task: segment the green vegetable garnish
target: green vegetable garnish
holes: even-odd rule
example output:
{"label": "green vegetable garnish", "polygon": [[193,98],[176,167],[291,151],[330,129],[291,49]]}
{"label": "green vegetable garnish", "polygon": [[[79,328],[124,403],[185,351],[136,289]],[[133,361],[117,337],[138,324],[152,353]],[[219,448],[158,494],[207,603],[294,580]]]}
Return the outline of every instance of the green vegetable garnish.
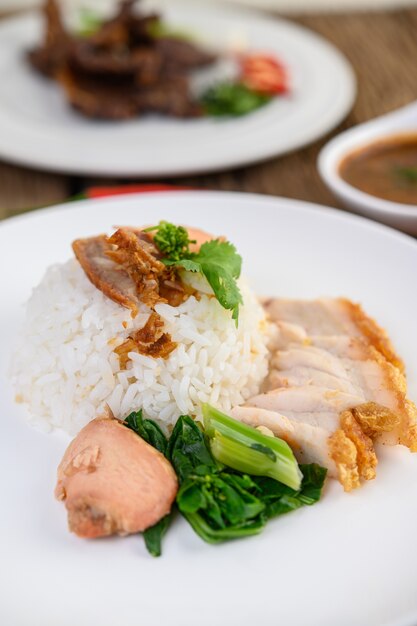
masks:
{"label": "green vegetable garnish", "polygon": [[[269,519],[297,509],[304,505],[311,505],[319,501],[327,470],[314,464],[298,466],[288,455],[287,445],[279,439],[265,436],[241,424],[206,405],[204,411],[208,428],[206,434],[190,416],[180,416],[168,441],[156,423],[148,419],[143,419],[141,411],[132,413],[125,419],[125,424],[165,454],[177,473],[180,486],[176,500],[179,511],[202,539],[210,543],[215,543],[260,533]],[[150,553],[155,556],[161,555],[161,541],[169,526],[173,511],[144,533],[145,543]],[[231,467],[226,466],[213,456],[213,442],[219,435],[227,440],[225,450]],[[253,471],[254,454],[261,455],[255,459],[265,470],[266,475],[249,475],[230,468],[247,463]],[[299,486],[295,489],[270,477],[271,466],[282,463],[279,470],[287,481]],[[237,462],[233,455],[234,449],[237,454]],[[279,472],[275,467],[273,474]],[[256,473],[261,473],[258,466]]]}
{"label": "green vegetable garnish", "polygon": [[265,523],[261,515],[266,507],[257,496],[251,493],[250,489],[256,492],[256,485],[247,477],[234,476],[226,472],[208,472],[200,476],[198,474],[190,476],[181,487],[177,496],[177,501],[180,511],[201,538],[209,543],[217,543],[227,540],[257,534],[261,531]]}
{"label": "green vegetable garnish", "polygon": [[128,415],[124,420],[126,426],[133,430],[143,439],[163,454],[166,455],[167,443],[167,438],[159,426],[152,420],[143,418],[142,410],[139,410]]}
{"label": "green vegetable garnish", "polygon": [[268,436],[249,426],[229,417],[206,403],[203,408],[205,432],[209,440],[211,452],[217,460],[234,469],[252,475],[268,476],[296,490],[300,488],[302,476],[292,450],[286,442],[276,437]]}
{"label": "green vegetable garnish", "polygon": [[157,557],[161,556],[162,550],[162,540],[168,529],[172,520],[172,511],[153,526],[145,530],[143,534],[146,547],[148,551],[152,556]]}
{"label": "green vegetable garnish", "polygon": [[254,495],[249,492],[248,487],[255,487],[249,477],[231,474],[215,461],[211,454],[203,433],[190,416],[181,416],[176,424],[168,444],[168,456],[179,478],[180,488],[177,497],[177,504],[180,511],[197,533],[206,541],[213,543],[241,536],[256,534],[262,529],[263,523],[255,519],[265,508],[263,503]]}
{"label": "green vegetable garnish", "polygon": [[[142,409],[128,415],[124,420],[125,425],[135,432],[147,442],[163,454],[166,455],[168,441],[165,435],[157,424],[152,420],[143,418]],[[166,532],[171,522],[173,513],[171,512],[154,525],[143,532],[145,544],[150,554],[156,557],[161,555],[161,549],[162,539]]]}
{"label": "green vegetable garnish", "polygon": [[[200,537],[210,543],[217,543],[225,540],[257,534],[261,531],[269,519],[296,509],[304,505],[310,505],[319,501],[327,470],[316,465],[301,466],[300,471],[295,461],[295,469],[282,471],[286,477],[291,476],[291,482],[298,485],[296,490],[269,477],[241,474],[225,466],[212,456],[207,438],[210,438],[210,432],[205,434],[189,416],[181,416],[178,420],[169,441],[167,455],[179,477],[180,489],[177,495],[177,504],[180,511]],[[275,438],[267,437],[268,443],[267,447],[280,459],[277,447],[271,446],[271,438],[280,443],[286,443]],[[241,454],[243,447],[241,442],[242,434],[238,432],[236,442]],[[262,454],[271,463],[271,456],[258,448],[255,453]],[[229,426],[228,434],[232,436],[236,436],[236,431]],[[234,462],[229,448],[228,462]],[[253,452],[250,448],[246,448],[250,459]]]}
{"label": "green vegetable garnish", "polygon": [[165,257],[162,261],[165,265],[184,269],[191,272],[198,272],[205,276],[220,304],[226,309],[232,311],[232,316],[237,322],[239,313],[239,306],[242,302],[242,297],[237,282],[241,272],[242,258],[237,252],[235,246],[229,242],[217,240],[213,240],[202,244],[198,253],[190,252],[189,245],[196,242],[189,239],[186,229],[162,220],[159,225],[148,228],[145,232],[157,231],[153,239]]}
{"label": "green vegetable garnish", "polygon": [[208,468],[216,468],[217,465],[212,456],[207,445],[202,432],[192,418],[188,416],[182,416],[177,420],[168,443],[167,452],[167,457],[173,465],[178,477],[181,483],[183,481],[200,466],[204,466]]}
{"label": "green vegetable garnish", "polygon": [[150,36],[156,39],[162,38],[166,38],[177,39],[185,41],[190,41],[193,39],[192,35],[184,30],[174,28],[170,26],[166,23],[160,20],[156,19],[154,21],[150,22],[147,28],[147,31]]}
{"label": "green vegetable garnish", "polygon": [[395,174],[401,178],[404,181],[408,183],[416,183],[417,181],[417,167],[414,167],[410,166],[408,167],[399,167],[395,168]]}
{"label": "green vegetable garnish", "polygon": [[224,82],[213,86],[204,93],[201,99],[201,103],[205,111],[208,115],[216,117],[229,116],[235,117],[245,115],[265,105],[271,100],[271,96],[253,91],[246,86],[240,83]]}
{"label": "green vegetable garnish", "polygon": [[265,509],[264,514],[268,520],[297,509],[304,505],[312,505],[320,499],[322,489],[327,473],[326,469],[316,464],[302,464],[299,466],[303,476],[300,491],[294,491],[289,487],[277,481],[267,477],[251,477],[258,489],[259,496],[265,504]]}
{"label": "green vegetable garnish", "polygon": [[144,230],[144,232],[148,232],[157,231],[154,237],[154,241],[160,250],[172,264],[178,262],[191,252],[189,250],[189,245],[197,242],[194,240],[190,240],[189,237],[188,232],[184,227],[175,225],[166,221],[161,221],[158,226],[151,227]]}
{"label": "green vegetable garnish", "polygon": [[80,36],[85,37],[90,36],[94,34],[99,30],[103,23],[103,18],[101,17],[95,12],[90,9],[86,8],[81,8],[79,14],[79,25],[77,31]]}

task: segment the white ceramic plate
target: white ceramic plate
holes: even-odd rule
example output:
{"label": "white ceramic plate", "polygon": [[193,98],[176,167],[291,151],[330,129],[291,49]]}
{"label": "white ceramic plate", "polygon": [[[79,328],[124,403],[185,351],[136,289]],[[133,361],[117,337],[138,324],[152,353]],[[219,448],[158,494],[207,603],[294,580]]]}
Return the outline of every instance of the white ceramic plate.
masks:
{"label": "white ceramic plate", "polygon": [[337,3],[333,0],[230,0],[231,2],[239,2],[251,6],[279,11],[292,12],[297,13],[302,11],[307,13],[312,12],[326,11],[337,12],[344,12],[356,10],[370,10],[368,9],[381,10],[393,8],[399,9],[403,6],[409,6],[413,4],[414,0],[337,0]]}
{"label": "white ceramic plate", "polygon": [[[335,6],[334,0],[227,0],[254,7],[287,12],[311,12],[327,10],[336,11],[345,11],[359,8],[363,10],[369,8],[382,10],[388,8],[398,8],[415,4],[415,0],[339,0]],[[0,10],[9,11],[35,6],[41,4],[41,0],[0,0]],[[91,4],[94,0],[64,0],[68,4],[80,4],[84,6]],[[195,0],[187,0],[190,4]]]}
{"label": "white ceramic plate", "polygon": [[270,522],[261,536],[218,546],[207,545],[196,536],[184,520],[178,520],[165,539],[163,557],[154,560],[146,553],[141,536],[93,541],[81,540],[67,533],[65,508],[53,498],[56,467],[69,440],[63,435],[46,435],[31,429],[24,421],[24,409],[15,405],[5,372],[22,314],[22,304],[49,264],[67,259],[71,254],[70,243],[74,238],[108,230],[114,223],[143,224],[166,218],[230,236],[244,257],[244,270],[259,293],[292,297],[346,296],[358,301],[388,329],[407,366],[410,396],[417,399],[417,347],[415,269],[417,262],[417,244],[412,239],[364,219],[300,202],[249,195],[200,192],[143,195],[64,205],[0,224],[0,265],[2,274],[1,345],[0,495],[0,623],[9,626],[115,626],[251,626],[255,623],[264,626],[414,626],[417,622],[417,545],[415,534],[417,511],[417,457],[400,447],[381,450],[377,479],[348,496],[334,480],[327,485],[322,502]]}
{"label": "white ceramic plate", "polygon": [[58,86],[34,73],[25,61],[24,52],[41,38],[41,17],[35,13],[7,20],[0,24],[0,157],[18,163],[51,170],[84,174],[156,177],[163,175],[176,175],[222,169],[254,162],[287,152],[313,141],[334,127],[347,113],[352,105],[356,89],[354,76],[346,60],[335,48],[312,32],[285,21],[265,17],[255,12],[196,0],[191,3],[164,1],[150,3],[162,8],[168,22],[197,35],[202,41],[218,50],[227,48],[238,42],[252,51],[265,51],[277,55],[289,68],[293,85],[291,95],[276,99],[266,107],[243,118],[228,120],[175,120],[155,116],[124,122],[91,121],[75,113],[67,104]]}

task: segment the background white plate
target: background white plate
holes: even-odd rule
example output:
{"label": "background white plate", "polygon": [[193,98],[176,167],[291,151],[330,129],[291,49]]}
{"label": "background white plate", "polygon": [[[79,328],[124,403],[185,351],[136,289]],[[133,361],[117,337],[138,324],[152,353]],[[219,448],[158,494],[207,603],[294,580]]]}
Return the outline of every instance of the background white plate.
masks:
{"label": "background white plate", "polygon": [[[287,13],[292,12],[298,12],[331,11],[362,10],[373,9],[380,10],[388,8],[400,8],[404,6],[413,6],[417,3],[416,0],[338,0],[336,4],[334,0],[228,0],[228,1],[255,7],[260,8],[283,11]],[[0,10],[14,10],[22,8],[32,7],[41,4],[41,0],[0,0]],[[99,0],[64,0],[68,4],[81,4],[84,6],[89,5]],[[187,0],[190,4],[195,0]]]}
{"label": "background white plate", "polygon": [[192,4],[175,0],[146,3],[161,8],[167,21],[199,36],[202,41],[218,50],[237,43],[246,45],[249,50],[270,52],[282,59],[290,71],[293,87],[290,95],[276,99],[266,107],[243,118],[228,120],[175,120],[156,116],[123,122],[90,121],[71,110],[58,86],[34,73],[25,60],[23,52],[41,39],[41,17],[34,13],[0,22],[0,158],[44,169],[85,174],[156,177],[222,169],[254,162],[287,152],[313,141],[334,127],[349,111],[355,95],[355,80],[351,69],[344,57],[329,43],[307,30],[285,21],[265,17],[249,10],[195,0]]}
{"label": "background white plate", "polygon": [[116,223],[145,224],[164,218],[228,235],[244,256],[244,270],[259,293],[292,297],[346,296],[358,301],[388,329],[407,366],[410,396],[417,399],[417,348],[415,272],[417,261],[417,242],[387,228],[353,216],[299,202],[252,195],[194,192],[118,198],[62,206],[0,224],[0,255],[2,305],[0,317],[1,401],[0,440],[0,623],[9,626],[164,626],[307,626],[414,626],[417,622],[417,545],[415,534],[417,511],[417,458],[401,447],[381,450],[377,479],[348,496],[334,480],[328,484],[322,502],[271,522],[261,536],[213,547],[202,542],[182,519],[168,533],[160,560],[147,556],[141,536],[87,542],[67,533],[65,508],[52,497],[57,466],[68,440],[64,435],[43,435],[23,423],[24,409],[13,404],[12,392],[4,374],[22,315],[21,305],[48,265],[71,256],[70,243],[76,237],[104,231]]}

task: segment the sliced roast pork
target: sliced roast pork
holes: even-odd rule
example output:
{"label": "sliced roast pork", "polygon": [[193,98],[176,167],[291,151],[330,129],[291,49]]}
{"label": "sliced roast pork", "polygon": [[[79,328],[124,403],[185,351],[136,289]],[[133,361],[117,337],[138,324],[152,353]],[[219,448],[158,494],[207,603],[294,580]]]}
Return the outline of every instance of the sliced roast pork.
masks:
{"label": "sliced roast pork", "polygon": [[248,400],[244,406],[234,408],[232,414],[235,418],[255,426],[263,425],[271,429],[276,435],[286,439],[302,462],[316,462],[327,467],[330,474],[338,478],[347,491],[360,486],[360,479],[370,479],[374,477],[377,462],[373,442],[377,440],[388,444],[403,444],[417,452],[416,406],[407,399],[403,363],[396,353],[386,333],[356,305],[345,299],[325,299],[313,301],[296,301],[275,299],[266,302],[265,306],[278,331],[271,353],[271,368],[262,393]]}

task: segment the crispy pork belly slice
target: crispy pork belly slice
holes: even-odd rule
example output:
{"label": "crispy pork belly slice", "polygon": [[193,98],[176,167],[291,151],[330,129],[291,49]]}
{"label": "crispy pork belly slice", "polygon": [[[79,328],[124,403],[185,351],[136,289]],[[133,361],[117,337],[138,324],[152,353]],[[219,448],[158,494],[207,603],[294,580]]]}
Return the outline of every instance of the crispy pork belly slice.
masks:
{"label": "crispy pork belly slice", "polygon": [[[358,395],[363,402],[370,401],[376,402],[389,408],[403,417],[406,423],[408,419],[408,410],[404,402],[406,390],[405,378],[401,372],[372,347],[367,346],[362,340],[342,337],[331,343],[328,338],[312,337],[308,345],[291,345],[289,349],[276,352],[271,359],[271,372],[265,384],[265,390],[286,386],[311,385]],[[394,444],[401,440],[401,432],[391,434],[390,442]]]}
{"label": "crispy pork belly slice", "polygon": [[233,408],[232,416],[254,426],[265,425],[276,435],[286,439],[301,462],[317,462],[327,467],[331,476],[337,476],[347,491],[360,485],[360,479],[373,479],[377,462],[373,445],[374,440],[392,444],[403,443],[413,451],[417,451],[416,407],[406,398],[406,386],[402,362],[395,352],[385,332],[356,305],[346,300],[289,301],[276,299],[267,301],[265,307],[278,329],[271,352],[271,368],[261,394],[248,400],[244,406]]}
{"label": "crispy pork belly slice", "polygon": [[394,445],[398,443],[406,445],[413,451],[417,451],[416,408],[406,397],[406,384],[402,360],[396,353],[385,331],[366,315],[360,306],[345,299],[325,299],[313,301],[298,301],[275,299],[264,303],[267,311],[280,330],[276,344],[273,348],[270,374],[265,384],[266,391],[278,386],[298,386],[302,384],[329,386],[329,388],[362,395],[364,402],[373,402],[386,407],[398,415],[399,421],[398,427],[388,434],[383,432],[377,436],[380,441]]}
{"label": "crispy pork belly slice", "polygon": [[139,299],[136,290],[136,286],[134,281],[123,267],[117,264],[108,256],[108,252],[113,249],[106,235],[98,235],[98,236],[82,239],[75,240],[72,245],[75,255],[86,275],[92,284],[109,298],[127,308],[131,309],[133,315],[136,315],[139,305]]}
{"label": "crispy pork belly slice", "polygon": [[82,239],[75,240],[72,245],[76,257],[90,281],[109,298],[125,307],[130,308],[134,317],[137,313],[140,300],[149,306],[165,300],[159,295],[159,278],[163,279],[167,272],[166,268],[159,259],[160,253],[148,235],[140,231],[121,227],[109,238],[104,235]]}
{"label": "crispy pork belly slice", "polygon": [[268,428],[277,436],[285,440],[292,448],[298,461],[302,463],[317,463],[327,468],[331,477],[338,478],[346,492],[359,487],[361,479],[369,480],[375,478],[377,461],[373,443],[374,437],[381,432],[389,432],[398,425],[398,418],[391,411],[373,403],[358,404],[356,408],[339,412],[339,409],[347,399],[347,394],[335,397],[335,407],[331,409],[332,403],[330,398],[319,398],[317,393],[312,404],[316,410],[308,412],[300,410],[270,410],[253,405],[263,403],[260,396],[243,406],[235,407],[230,414],[235,418],[254,427],[264,426]]}
{"label": "crispy pork belly slice", "polygon": [[307,337],[316,336],[324,336],[333,337],[337,336],[360,337],[375,348],[390,362],[402,371],[405,369],[402,360],[396,353],[385,331],[371,318],[366,315],[361,306],[346,299],[337,298],[335,299],[321,299],[313,301],[274,299],[267,300],[264,305],[272,320],[279,323],[286,322],[304,329]]}
{"label": "crispy pork belly slice", "polygon": [[[189,295],[177,276],[160,261],[162,256],[154,241],[154,233],[147,233],[136,227],[120,227],[110,238],[103,234],[87,238],[75,240],[72,245],[74,253],[90,282],[105,295],[117,303],[131,310],[132,316],[136,316],[141,302],[152,307],[158,302],[167,302],[174,307],[180,305]],[[213,239],[212,235],[200,230],[186,227],[193,242],[190,247],[192,252],[197,252],[202,244]]]}
{"label": "crispy pork belly slice", "polygon": [[[239,406],[232,409],[231,415],[236,419],[254,427],[265,426],[277,436],[283,439],[291,446],[297,459],[301,463],[316,463],[328,468],[330,476],[337,477],[337,467],[330,455],[328,444],[329,430],[323,427],[309,424],[301,419],[294,420],[292,416],[284,415],[276,411],[250,406]],[[326,420],[332,420],[332,414],[322,415]]]}
{"label": "crispy pork belly slice", "polygon": [[365,402],[363,396],[349,394],[341,391],[328,389],[311,385],[306,386],[277,388],[267,393],[260,394],[250,399],[250,406],[276,412],[285,415],[291,419],[308,423],[314,426],[323,426],[331,432],[338,427],[340,413]]}

